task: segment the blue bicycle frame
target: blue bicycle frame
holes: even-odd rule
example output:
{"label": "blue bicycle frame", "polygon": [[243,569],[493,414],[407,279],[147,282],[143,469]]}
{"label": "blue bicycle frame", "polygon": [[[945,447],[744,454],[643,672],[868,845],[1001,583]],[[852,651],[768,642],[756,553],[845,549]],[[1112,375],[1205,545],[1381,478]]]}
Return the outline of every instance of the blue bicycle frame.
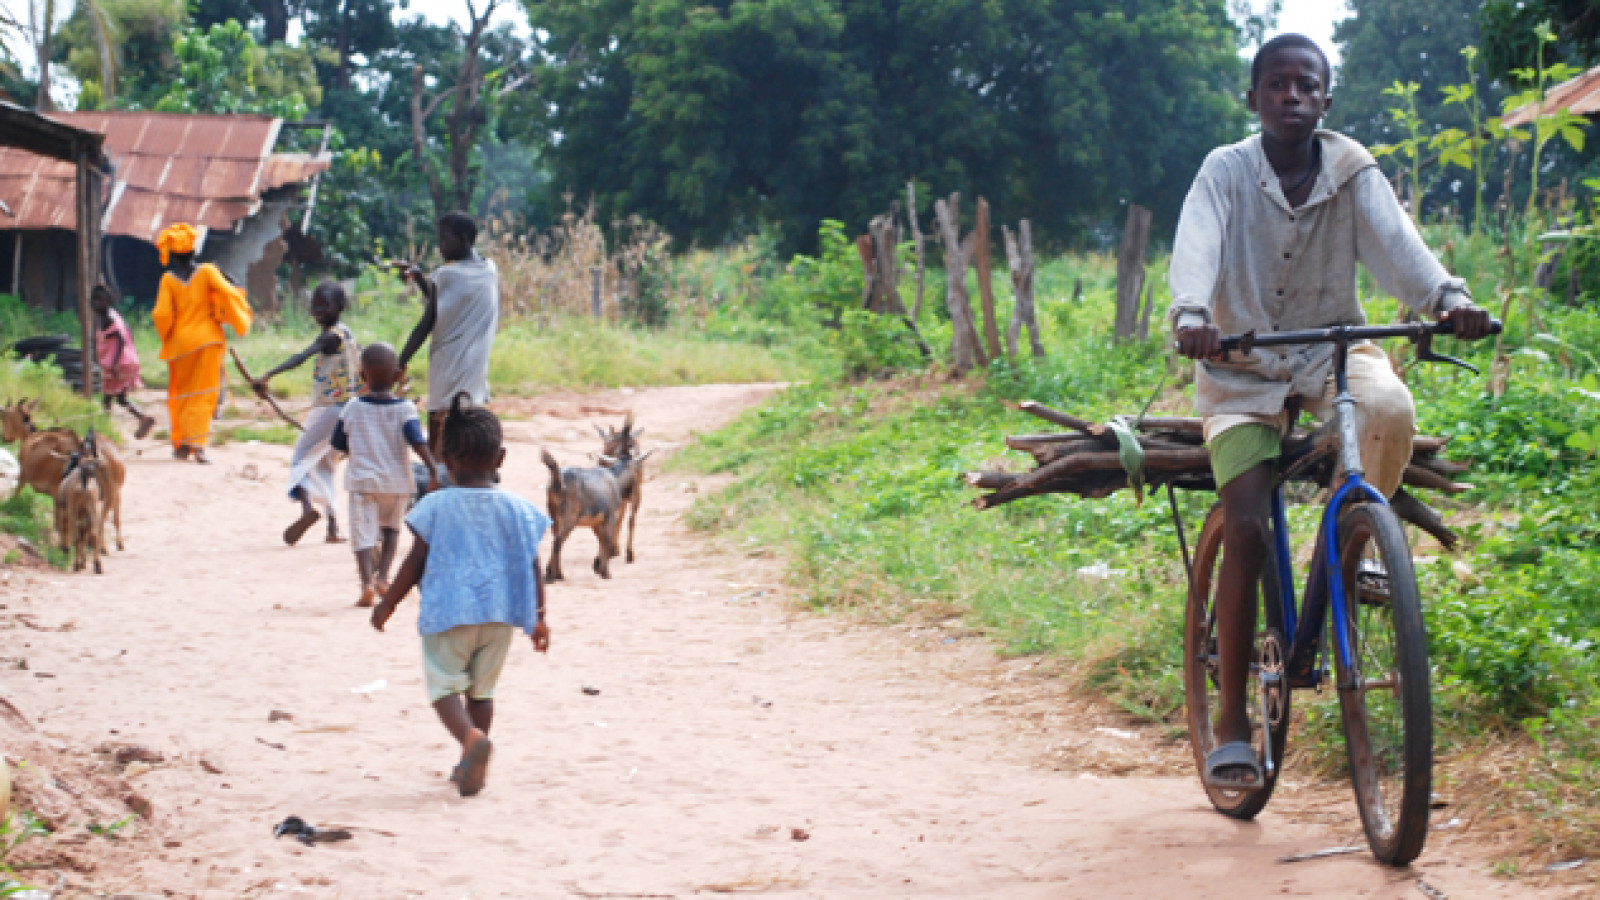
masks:
{"label": "blue bicycle frame", "polygon": [[[1385,496],[1365,481],[1354,414],[1356,401],[1349,391],[1346,366],[1349,337],[1339,334],[1335,340],[1334,371],[1337,393],[1334,401],[1335,421],[1340,447],[1340,483],[1325,507],[1318,532],[1318,542],[1307,584],[1305,630],[1301,630],[1294,588],[1294,576],[1287,521],[1281,485],[1274,488],[1272,502],[1275,554],[1282,622],[1291,643],[1287,653],[1289,671],[1296,671],[1315,661],[1300,658],[1302,653],[1315,652],[1326,614],[1331,611],[1335,622],[1347,622],[1347,595],[1339,558],[1338,522],[1345,505],[1354,498],[1388,506]],[[1346,628],[1335,628],[1336,650],[1345,672],[1356,671]],[[1326,594],[1318,594],[1318,587],[1326,589]]]}

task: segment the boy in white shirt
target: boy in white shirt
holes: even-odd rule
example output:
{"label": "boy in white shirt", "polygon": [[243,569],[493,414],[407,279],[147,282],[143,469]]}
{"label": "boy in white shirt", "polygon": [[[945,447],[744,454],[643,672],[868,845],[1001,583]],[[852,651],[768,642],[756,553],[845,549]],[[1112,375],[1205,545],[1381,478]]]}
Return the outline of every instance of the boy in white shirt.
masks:
{"label": "boy in white shirt", "polygon": [[361,351],[361,368],[368,392],[346,403],[331,441],[333,448],[349,454],[345,484],[349,495],[351,540],[362,585],[358,607],[373,607],[377,594],[387,591],[388,575],[396,550],[399,532],[414,490],[414,477],[407,455],[408,446],[429,467],[431,491],[439,488],[438,470],[414,404],[391,393],[399,372],[398,358],[393,346],[377,342]]}

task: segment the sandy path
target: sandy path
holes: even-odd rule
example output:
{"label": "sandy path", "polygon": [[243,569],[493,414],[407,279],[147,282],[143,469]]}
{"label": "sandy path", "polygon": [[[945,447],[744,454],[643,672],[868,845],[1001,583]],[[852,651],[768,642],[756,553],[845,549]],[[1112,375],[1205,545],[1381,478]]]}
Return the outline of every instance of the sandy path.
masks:
{"label": "sandy path", "polygon": [[[463,802],[445,781],[453,750],[423,699],[412,602],[380,636],[354,607],[355,571],[347,548],[313,542],[288,550],[276,538],[292,511],[283,494],[287,448],[230,444],[209,468],[171,463],[158,451],[131,461],[126,504],[129,550],[110,559],[105,577],[38,576],[30,586],[3,586],[9,608],[47,626],[75,620],[73,631],[10,630],[3,637],[30,670],[0,670],[0,688],[44,733],[84,748],[108,739],[143,743],[172,758],[135,781],[154,804],[152,853],[142,862],[103,866],[89,879],[103,891],[191,896],[442,897],[678,896],[736,890],[795,897],[1334,897],[1417,898],[1419,876],[1454,898],[1520,895],[1440,850],[1409,872],[1384,871],[1363,854],[1284,866],[1277,857],[1350,842],[1356,824],[1336,834],[1269,813],[1250,826],[1211,814],[1191,778],[1113,779],[1052,771],[1037,762],[1067,735],[1040,733],[987,706],[987,687],[949,672],[1001,666],[979,640],[918,649],[896,630],[851,627],[792,609],[776,582],[776,564],[711,549],[678,521],[695,496],[683,477],[655,475],[648,484],[636,562],[605,583],[587,571],[595,546],[586,534],[568,548],[569,579],[551,591],[553,650],[546,659],[517,646],[501,682],[495,762],[485,794]],[[522,404],[548,413],[511,423],[507,486],[543,501],[538,442],[573,463],[597,445],[580,406],[635,406],[653,444],[683,442],[692,428],[711,428],[765,395],[767,388],[713,386]],[[270,827],[289,813],[354,829],[353,841],[308,849],[270,838]],[[364,695],[351,690],[382,679],[388,686]]]}

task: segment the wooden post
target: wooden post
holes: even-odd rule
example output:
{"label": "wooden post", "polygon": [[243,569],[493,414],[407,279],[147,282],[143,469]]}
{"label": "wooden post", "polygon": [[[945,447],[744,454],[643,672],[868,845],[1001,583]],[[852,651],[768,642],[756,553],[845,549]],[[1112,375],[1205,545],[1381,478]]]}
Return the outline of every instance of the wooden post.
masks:
{"label": "wooden post", "polygon": [[1117,298],[1114,335],[1118,341],[1135,337],[1144,280],[1144,260],[1148,242],[1152,214],[1149,210],[1130,202],[1128,216],[1118,255]]}
{"label": "wooden post", "polygon": [[973,237],[975,244],[975,259],[983,320],[983,331],[987,353],[991,359],[1000,357],[1002,351],[998,332],[996,307],[992,283],[991,237],[989,204],[985,198],[979,197],[977,203],[977,216]]}
{"label": "wooden post", "polygon": [[90,300],[91,291],[98,280],[98,213],[99,209],[98,172],[91,163],[90,150],[80,146],[76,153],[76,196],[78,311],[80,319],[82,358],[81,390],[85,397],[92,398],[95,392],[95,374],[97,363],[96,331]]}
{"label": "wooden post", "polygon": [[1029,219],[1022,219],[1016,236],[1008,228],[1002,227],[1015,299],[1015,303],[1007,335],[1008,352],[1014,359],[1018,354],[1018,341],[1020,329],[1024,325],[1028,327],[1032,356],[1043,359],[1045,353],[1036,319],[1034,288],[1035,265],[1031,240],[1031,225]]}
{"label": "wooden post", "polygon": [[595,265],[592,269],[592,280],[591,303],[592,314],[595,319],[600,319],[602,315],[602,272],[601,267]]}
{"label": "wooden post", "polygon": [[913,322],[920,318],[924,293],[925,269],[925,237],[920,228],[917,215],[916,196],[914,182],[907,182],[907,198],[908,202],[907,213],[913,239],[913,247],[916,263],[916,292],[913,305],[910,312],[910,317]]}
{"label": "wooden post", "polygon": [[898,289],[899,269],[898,248],[901,238],[895,205],[891,205],[890,215],[874,218],[870,227],[875,272],[874,296],[871,308],[880,314],[894,314],[904,321],[924,360],[931,359],[932,353],[914,319],[907,310]]}
{"label": "wooden post", "polygon": [[874,248],[874,243],[882,218],[877,216],[869,225],[869,234],[856,237],[855,245],[863,268],[862,308],[881,313],[878,307],[878,275],[876,271],[877,255]]}
{"label": "wooden post", "polygon": [[959,218],[960,193],[951,193],[948,201],[941,199],[935,203],[935,212],[947,270],[946,300],[952,323],[952,365],[957,373],[964,373],[977,366],[988,365],[977,333],[966,285],[966,271],[974,250],[974,242],[970,233],[965,240],[960,237]]}

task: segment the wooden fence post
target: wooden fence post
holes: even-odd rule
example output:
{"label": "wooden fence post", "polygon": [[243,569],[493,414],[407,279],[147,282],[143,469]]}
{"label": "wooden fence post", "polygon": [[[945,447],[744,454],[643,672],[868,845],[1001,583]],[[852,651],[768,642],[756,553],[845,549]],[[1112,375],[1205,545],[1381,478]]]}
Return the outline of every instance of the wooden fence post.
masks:
{"label": "wooden fence post", "polygon": [[1149,210],[1130,202],[1128,215],[1118,255],[1117,294],[1114,335],[1118,341],[1133,338],[1136,333],[1144,280],[1144,260],[1148,242],[1152,214]]}
{"label": "wooden fence post", "polygon": [[991,229],[989,204],[985,198],[979,197],[977,203],[977,215],[973,238],[975,242],[975,260],[983,319],[983,334],[988,355],[991,359],[1000,357],[1002,350],[998,332],[996,307],[992,284]]}
{"label": "wooden fence post", "polygon": [[920,318],[924,294],[925,272],[925,237],[920,228],[917,215],[916,196],[914,182],[907,182],[907,214],[912,235],[916,266],[916,293],[910,313],[910,317],[913,322]]}
{"label": "wooden fence post", "polygon": [[1035,265],[1031,240],[1031,225],[1029,219],[1022,219],[1015,235],[1007,228],[1002,226],[1015,302],[1007,334],[1008,353],[1014,358],[1018,355],[1018,340],[1021,327],[1025,325],[1028,329],[1032,355],[1036,358],[1043,358],[1045,353],[1036,319],[1034,292]]}
{"label": "wooden fence post", "polygon": [[948,201],[942,199],[936,202],[935,209],[947,272],[946,301],[952,324],[952,366],[957,373],[964,373],[977,366],[988,365],[979,340],[966,285],[966,271],[973,252],[974,242],[970,233],[964,241],[960,234],[959,217],[960,193],[951,193]]}

